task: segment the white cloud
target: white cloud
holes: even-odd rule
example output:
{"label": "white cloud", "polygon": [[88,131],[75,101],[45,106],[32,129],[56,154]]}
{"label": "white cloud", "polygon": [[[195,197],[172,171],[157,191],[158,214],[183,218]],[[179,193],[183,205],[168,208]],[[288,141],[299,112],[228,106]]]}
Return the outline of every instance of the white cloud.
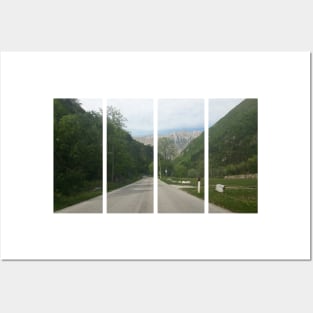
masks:
{"label": "white cloud", "polygon": [[209,128],[213,125],[224,116],[232,109],[245,99],[210,99],[209,102]]}

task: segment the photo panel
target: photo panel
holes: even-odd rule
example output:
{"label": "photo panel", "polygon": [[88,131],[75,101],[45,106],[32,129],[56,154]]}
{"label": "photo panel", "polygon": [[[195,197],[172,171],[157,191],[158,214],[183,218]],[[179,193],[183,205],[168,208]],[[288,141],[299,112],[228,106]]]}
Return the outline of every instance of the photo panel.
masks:
{"label": "photo panel", "polygon": [[153,124],[153,99],[108,99],[107,104],[107,206],[107,213],[153,213],[153,148]]}
{"label": "photo panel", "polygon": [[160,99],[158,102],[158,213],[204,213],[204,117],[204,99]]}
{"label": "photo panel", "polygon": [[102,173],[103,163],[102,156],[103,138],[102,134],[103,130],[102,99],[89,99],[59,98],[53,100],[54,144],[54,213],[102,213],[103,210],[102,205],[103,201],[102,192]]}
{"label": "photo panel", "polygon": [[258,213],[258,103],[258,99],[210,99],[209,102],[209,167],[209,213]]}

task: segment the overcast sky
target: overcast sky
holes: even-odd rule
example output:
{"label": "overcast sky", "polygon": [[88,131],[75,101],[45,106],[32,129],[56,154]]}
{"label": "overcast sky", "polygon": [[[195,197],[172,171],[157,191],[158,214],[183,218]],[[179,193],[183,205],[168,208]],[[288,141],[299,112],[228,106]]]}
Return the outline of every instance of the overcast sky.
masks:
{"label": "overcast sky", "polygon": [[245,99],[210,99],[209,102],[209,127],[213,126],[216,122],[224,116],[232,109]]}
{"label": "overcast sky", "polygon": [[198,129],[204,129],[204,100],[200,99],[181,99],[177,100],[173,99],[161,99],[158,103],[158,129],[160,134],[166,130]]}
{"label": "overcast sky", "polygon": [[153,135],[153,99],[108,99],[108,105],[119,109],[122,114],[127,120],[125,123],[127,128],[126,130],[130,132],[132,136],[137,137],[135,136],[140,136]]}
{"label": "overcast sky", "polygon": [[93,99],[79,98],[78,100],[82,105],[82,106],[85,111],[93,111],[100,112],[100,109],[102,109],[102,99]]}

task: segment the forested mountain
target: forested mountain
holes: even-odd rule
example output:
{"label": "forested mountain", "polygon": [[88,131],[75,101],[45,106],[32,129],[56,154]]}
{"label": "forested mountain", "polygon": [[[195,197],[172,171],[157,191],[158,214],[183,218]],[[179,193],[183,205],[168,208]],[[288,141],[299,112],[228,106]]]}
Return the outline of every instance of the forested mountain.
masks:
{"label": "forested mountain", "polygon": [[121,182],[135,179],[142,175],[153,175],[153,147],[145,145],[133,139],[131,135],[125,130],[125,119],[120,111],[109,105],[107,112],[107,172],[108,182]]}
{"label": "forested mountain", "polygon": [[98,181],[97,185],[102,184],[102,113],[88,112],[83,109],[77,99],[54,99],[54,184],[55,200],[63,195],[71,195],[90,187],[91,182]]}
{"label": "forested mountain", "polygon": [[202,132],[201,135],[192,140],[187,146],[180,154],[177,158],[174,159],[174,172],[175,176],[180,177],[204,177],[204,132]]}
{"label": "forested mountain", "polygon": [[200,136],[198,136],[190,142],[184,150],[179,154],[173,140],[169,138],[165,137],[159,139],[159,172],[161,172],[161,176],[163,175],[179,177],[204,177],[204,132],[202,132]]}
{"label": "forested mountain", "polygon": [[258,137],[257,133],[258,129],[258,104],[257,99],[246,99],[234,108],[209,129],[209,173],[211,177],[215,177],[228,175],[252,173],[257,173],[257,145]]}

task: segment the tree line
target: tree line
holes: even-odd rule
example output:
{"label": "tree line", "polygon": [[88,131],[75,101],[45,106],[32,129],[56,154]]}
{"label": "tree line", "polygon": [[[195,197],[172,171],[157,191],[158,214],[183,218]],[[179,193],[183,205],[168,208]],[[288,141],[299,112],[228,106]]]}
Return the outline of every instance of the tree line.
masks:
{"label": "tree line", "polygon": [[110,189],[110,183],[117,183],[122,184],[138,178],[144,175],[153,175],[153,147],[149,145],[145,145],[133,139],[129,132],[126,129],[126,119],[118,109],[108,105],[107,112],[107,171],[108,189]]}

